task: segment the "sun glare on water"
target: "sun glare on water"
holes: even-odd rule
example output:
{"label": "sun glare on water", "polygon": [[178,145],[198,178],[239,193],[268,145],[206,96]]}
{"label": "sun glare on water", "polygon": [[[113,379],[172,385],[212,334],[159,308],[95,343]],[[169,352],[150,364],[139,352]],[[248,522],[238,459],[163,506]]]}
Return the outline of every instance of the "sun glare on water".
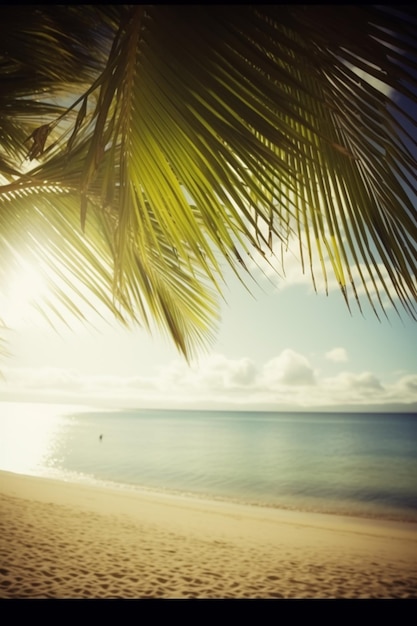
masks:
{"label": "sun glare on water", "polygon": [[65,417],[59,417],[59,412],[54,405],[2,403],[0,421],[0,469],[17,473],[39,474],[41,468],[45,463],[47,459],[54,459],[55,445],[65,424]]}

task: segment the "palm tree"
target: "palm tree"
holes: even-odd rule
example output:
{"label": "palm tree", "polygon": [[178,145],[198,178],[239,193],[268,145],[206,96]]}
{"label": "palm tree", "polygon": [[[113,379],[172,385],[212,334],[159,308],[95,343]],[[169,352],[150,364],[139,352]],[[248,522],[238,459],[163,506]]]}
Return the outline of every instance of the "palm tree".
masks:
{"label": "palm tree", "polygon": [[6,273],[20,255],[44,269],[60,305],[52,300],[42,305],[45,312],[84,314],[93,293],[125,323],[136,321],[150,328],[153,321],[169,333],[187,358],[209,339],[221,293],[225,260],[243,281],[262,256],[280,272],[279,250],[298,240],[300,261],[315,281],[316,272],[335,277],[347,302],[368,300],[377,315],[384,310],[384,296],[399,313],[402,308],[414,317],[416,294],[416,186],[417,14],[411,7],[329,6],[257,6],[36,5],[1,8],[0,62],[2,86],[0,98],[0,263]]}

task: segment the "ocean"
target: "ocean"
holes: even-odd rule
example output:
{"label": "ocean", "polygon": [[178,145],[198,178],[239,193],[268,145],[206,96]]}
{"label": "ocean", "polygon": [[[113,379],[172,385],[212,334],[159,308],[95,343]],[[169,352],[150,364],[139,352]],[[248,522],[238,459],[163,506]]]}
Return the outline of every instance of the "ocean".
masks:
{"label": "ocean", "polygon": [[417,522],[417,414],[317,413],[122,409],[108,410],[73,406],[2,402],[0,406],[0,470],[128,490],[152,491],[286,509],[392,520]]}

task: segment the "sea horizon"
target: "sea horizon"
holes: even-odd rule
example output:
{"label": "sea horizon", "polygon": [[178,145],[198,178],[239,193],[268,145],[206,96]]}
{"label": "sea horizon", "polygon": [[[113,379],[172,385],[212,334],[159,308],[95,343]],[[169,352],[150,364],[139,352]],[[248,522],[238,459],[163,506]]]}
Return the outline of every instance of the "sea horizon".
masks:
{"label": "sea horizon", "polygon": [[102,400],[96,397],[83,397],[61,396],[54,398],[49,395],[45,396],[34,395],[16,398],[15,394],[1,392],[0,397],[0,410],[3,405],[11,404],[16,405],[25,405],[29,404],[60,407],[65,406],[80,408],[87,410],[116,411],[127,411],[131,410],[140,411],[164,410],[171,411],[197,411],[208,412],[217,411],[273,413],[316,413],[349,414],[355,413],[366,414],[409,414],[417,416],[417,402],[405,403],[361,404],[337,405],[321,405],[309,407],[301,407],[292,404],[273,406],[269,404],[264,405],[259,403],[241,405],[237,404],[212,402],[209,406],[205,401],[204,406],[197,403],[186,402],[186,403],[167,406],[162,402],[158,404],[153,403],[140,405],[133,402],[123,403],[118,399],[109,400],[108,398]]}

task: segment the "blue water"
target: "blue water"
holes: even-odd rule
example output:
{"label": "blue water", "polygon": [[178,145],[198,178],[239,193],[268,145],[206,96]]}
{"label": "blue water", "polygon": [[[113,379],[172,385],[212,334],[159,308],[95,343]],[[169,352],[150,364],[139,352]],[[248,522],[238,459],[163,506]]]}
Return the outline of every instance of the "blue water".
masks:
{"label": "blue water", "polygon": [[264,506],[400,520],[417,521],[417,414],[270,413],[262,412],[137,410],[109,411],[50,405],[0,403],[0,469],[79,482],[110,485],[118,488],[146,489],[241,502]]}

